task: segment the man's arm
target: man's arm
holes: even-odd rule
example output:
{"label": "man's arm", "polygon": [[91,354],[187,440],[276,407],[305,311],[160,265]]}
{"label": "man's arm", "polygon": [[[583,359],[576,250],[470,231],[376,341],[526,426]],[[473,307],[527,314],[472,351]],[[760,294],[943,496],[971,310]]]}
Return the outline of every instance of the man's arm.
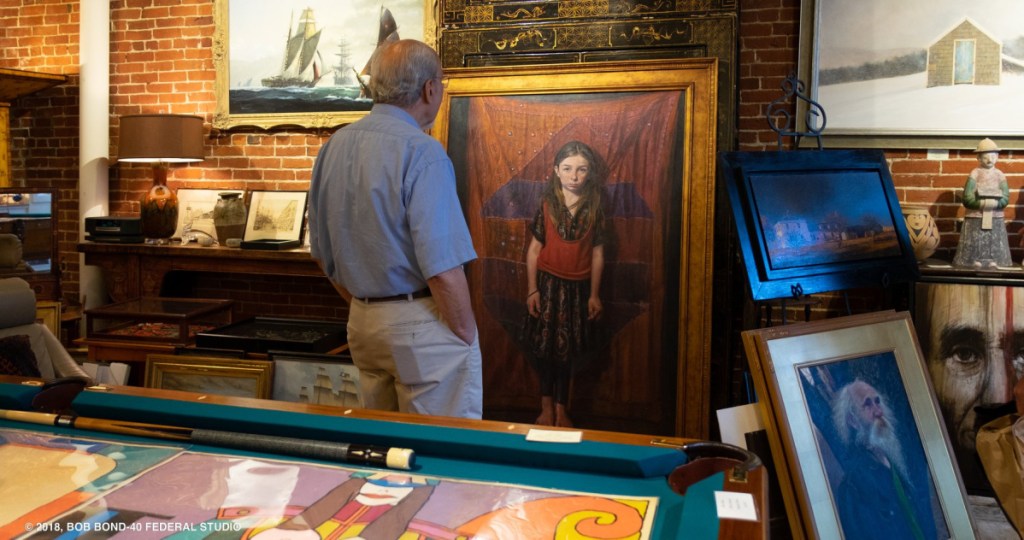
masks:
{"label": "man's arm", "polygon": [[476,336],[477,331],[469,293],[468,284],[463,268],[459,266],[427,279],[428,285],[442,317],[454,333],[467,344],[472,343]]}

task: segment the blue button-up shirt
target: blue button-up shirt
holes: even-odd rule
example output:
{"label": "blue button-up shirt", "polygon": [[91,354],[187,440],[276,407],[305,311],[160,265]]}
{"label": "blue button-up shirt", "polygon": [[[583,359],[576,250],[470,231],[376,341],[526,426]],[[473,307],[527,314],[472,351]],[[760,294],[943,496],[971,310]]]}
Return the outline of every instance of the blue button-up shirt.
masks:
{"label": "blue button-up shirt", "polygon": [[377,103],[366,117],[337,131],[320,150],[313,169],[310,191],[309,220],[311,255],[320,261],[329,277],[357,297],[379,297],[412,292],[425,288],[427,279],[475,259],[476,255],[457,195],[453,166],[441,144],[421,130],[414,119],[404,109]]}

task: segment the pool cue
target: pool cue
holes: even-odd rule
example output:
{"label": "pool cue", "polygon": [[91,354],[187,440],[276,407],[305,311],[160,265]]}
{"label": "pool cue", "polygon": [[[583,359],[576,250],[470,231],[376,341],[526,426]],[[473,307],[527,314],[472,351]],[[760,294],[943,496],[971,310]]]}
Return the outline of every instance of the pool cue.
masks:
{"label": "pool cue", "polygon": [[313,440],[153,424],[82,417],[76,415],[7,410],[0,409],[0,419],[21,422],[121,434],[191,442],[191,443],[283,454],[314,459],[319,459],[406,470],[410,470],[415,464],[415,453],[412,449]]}

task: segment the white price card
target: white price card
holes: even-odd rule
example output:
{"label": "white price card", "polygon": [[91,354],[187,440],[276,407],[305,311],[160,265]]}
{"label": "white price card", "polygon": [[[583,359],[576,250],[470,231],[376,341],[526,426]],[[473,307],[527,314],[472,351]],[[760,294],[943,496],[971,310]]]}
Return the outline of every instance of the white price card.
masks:
{"label": "white price card", "polygon": [[536,442],[569,443],[579,443],[582,439],[582,432],[577,431],[544,430],[542,429],[530,429],[527,434],[526,440]]}
{"label": "white price card", "polygon": [[719,519],[733,519],[751,521],[757,521],[757,514],[753,497],[750,493],[746,493],[715,491],[716,505]]}

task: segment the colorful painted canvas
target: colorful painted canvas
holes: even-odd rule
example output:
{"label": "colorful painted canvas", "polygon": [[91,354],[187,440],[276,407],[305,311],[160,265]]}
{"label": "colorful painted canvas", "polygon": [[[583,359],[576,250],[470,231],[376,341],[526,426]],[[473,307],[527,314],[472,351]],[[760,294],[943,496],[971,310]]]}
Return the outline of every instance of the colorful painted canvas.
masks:
{"label": "colorful painted canvas", "polygon": [[[404,472],[355,469],[290,461],[193,452],[182,449],[141,446],[0,429],[0,460],[17,459],[17,467],[3,467],[11,481],[0,482],[6,489],[0,491],[0,536],[10,538],[41,532],[43,537],[56,537],[67,532],[122,533],[134,538],[194,538],[216,533],[218,538],[279,538],[304,530],[303,538],[424,538],[451,539],[481,537],[555,538],[558,530],[570,530],[589,538],[650,538],[658,498],[602,495],[420,476]],[[59,468],[55,463],[75,464]]]}

